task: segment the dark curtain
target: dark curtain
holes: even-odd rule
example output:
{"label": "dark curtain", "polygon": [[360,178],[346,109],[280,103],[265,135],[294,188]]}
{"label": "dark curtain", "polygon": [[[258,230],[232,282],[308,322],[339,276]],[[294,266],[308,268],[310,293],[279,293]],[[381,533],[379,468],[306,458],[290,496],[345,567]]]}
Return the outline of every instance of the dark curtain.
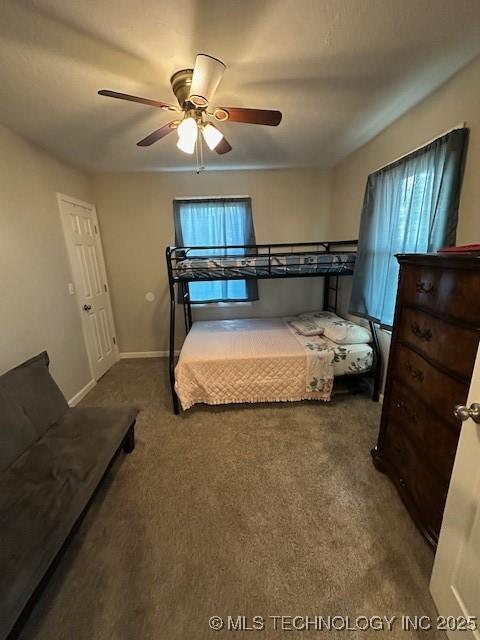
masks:
{"label": "dark curtain", "polygon": [[468,129],[462,128],[451,132],[403,158],[368,176],[363,206],[350,309],[352,314],[369,319],[386,328],[392,328],[397,287],[399,265],[394,257],[396,253],[419,253],[434,252],[442,247],[455,245],[459,202],[468,138]]}
{"label": "dark curtain", "polygon": [[[208,246],[212,249],[194,251],[197,256],[214,256],[225,253],[223,249],[217,250],[214,246],[256,244],[250,198],[213,198],[207,199],[174,200],[174,218],[177,246]],[[188,283],[191,303],[252,301],[258,299],[258,291],[257,280],[228,280]],[[225,252],[229,255],[246,255],[243,249],[231,249]],[[249,250],[250,256],[255,252]]]}

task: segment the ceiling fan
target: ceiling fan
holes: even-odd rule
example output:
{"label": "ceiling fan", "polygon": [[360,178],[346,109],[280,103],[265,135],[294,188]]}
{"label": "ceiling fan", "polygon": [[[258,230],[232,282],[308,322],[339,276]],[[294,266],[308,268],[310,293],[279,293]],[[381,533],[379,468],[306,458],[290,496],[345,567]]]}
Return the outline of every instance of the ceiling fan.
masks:
{"label": "ceiling fan", "polygon": [[97,92],[101,95],[136,102],[180,114],[177,118],[159,128],[138,142],[138,146],[149,146],[176,130],[178,134],[177,148],[191,155],[197,148],[202,154],[202,137],[210,149],[220,154],[226,154],[233,149],[218,128],[207,119],[212,118],[218,122],[228,121],[241,123],[278,126],[282,118],[282,112],[274,110],[254,109],[238,107],[211,107],[212,98],[222,78],[226,67],[223,62],[207,54],[197,54],[194,69],[182,69],[173,74],[170,81],[179,106],[172,105],[164,102],[130,95],[106,89]]}

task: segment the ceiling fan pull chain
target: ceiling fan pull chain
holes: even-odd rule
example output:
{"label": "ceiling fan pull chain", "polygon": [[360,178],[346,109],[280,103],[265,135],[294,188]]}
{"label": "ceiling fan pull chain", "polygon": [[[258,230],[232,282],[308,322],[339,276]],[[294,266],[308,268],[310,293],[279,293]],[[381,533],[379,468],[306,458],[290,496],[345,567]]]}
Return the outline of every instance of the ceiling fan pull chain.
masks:
{"label": "ceiling fan pull chain", "polygon": [[203,141],[201,135],[197,135],[196,147],[196,165],[197,163],[196,172],[198,174],[204,170],[203,153]]}
{"label": "ceiling fan pull chain", "polygon": [[195,144],[195,148],[196,166],[196,172],[198,175],[199,171],[199,143],[198,134],[197,137]]}

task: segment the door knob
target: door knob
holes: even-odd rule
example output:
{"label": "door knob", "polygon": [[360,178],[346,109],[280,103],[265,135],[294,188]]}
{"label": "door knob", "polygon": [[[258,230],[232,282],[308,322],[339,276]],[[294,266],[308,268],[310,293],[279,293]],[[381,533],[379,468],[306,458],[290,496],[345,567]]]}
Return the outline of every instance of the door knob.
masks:
{"label": "door knob", "polygon": [[462,405],[456,405],[454,409],[454,416],[463,422],[471,418],[475,422],[480,424],[480,403],[472,403],[470,407]]}
{"label": "door knob", "polygon": [[92,306],[88,304],[84,304],[83,309],[88,312],[89,311],[92,309]]}

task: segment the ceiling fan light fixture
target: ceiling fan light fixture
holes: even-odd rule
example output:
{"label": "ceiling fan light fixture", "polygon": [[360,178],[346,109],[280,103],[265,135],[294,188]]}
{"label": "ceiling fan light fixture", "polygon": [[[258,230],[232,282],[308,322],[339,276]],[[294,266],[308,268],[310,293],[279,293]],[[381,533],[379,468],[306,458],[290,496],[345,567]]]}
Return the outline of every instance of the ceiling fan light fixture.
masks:
{"label": "ceiling fan light fixture", "polygon": [[177,147],[186,153],[193,154],[198,135],[198,130],[197,123],[194,118],[189,116],[180,122],[177,129],[178,137]]}
{"label": "ceiling fan light fixture", "polygon": [[179,137],[188,140],[196,140],[198,131],[196,121],[193,117],[189,116],[183,119],[178,126],[177,131]]}
{"label": "ceiling fan light fixture", "polygon": [[217,59],[206,54],[197,54],[190,90],[189,101],[196,106],[202,108],[207,107],[215,92],[223,76],[226,67],[224,63]]}
{"label": "ceiling fan light fixture", "polygon": [[218,129],[212,125],[208,123],[202,129],[202,134],[205,141],[209,149],[213,151],[224,137],[222,133]]}
{"label": "ceiling fan light fixture", "polygon": [[196,140],[191,141],[185,139],[179,138],[176,145],[178,149],[190,155],[194,153]]}

